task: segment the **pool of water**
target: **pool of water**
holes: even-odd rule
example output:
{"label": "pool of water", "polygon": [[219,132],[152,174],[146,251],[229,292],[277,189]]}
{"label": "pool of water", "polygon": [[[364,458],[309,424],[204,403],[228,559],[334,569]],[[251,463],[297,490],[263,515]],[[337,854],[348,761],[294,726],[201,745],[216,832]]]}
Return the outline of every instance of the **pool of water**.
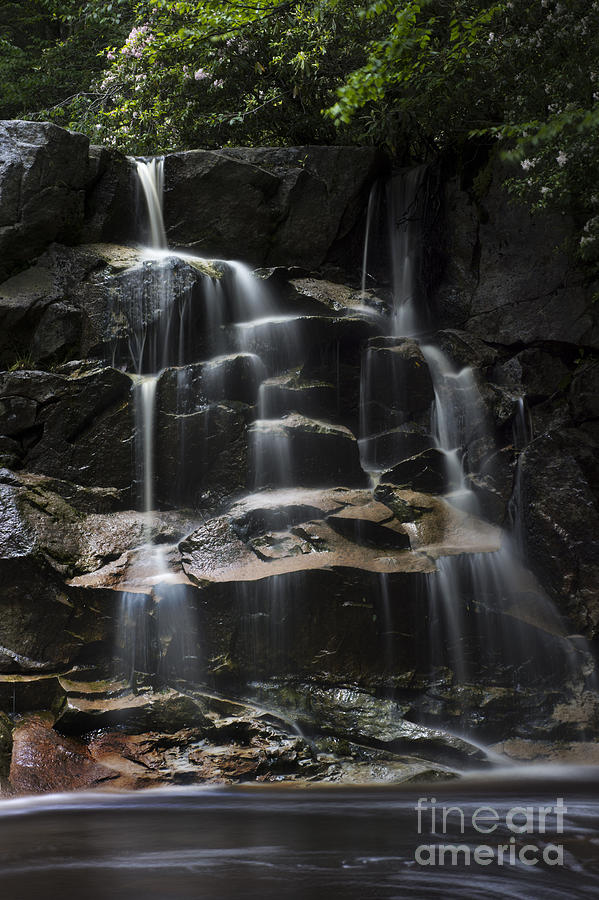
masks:
{"label": "pool of water", "polygon": [[185,900],[189,898],[339,898],[361,900],[396,898],[464,898],[540,898],[544,900],[599,896],[599,779],[597,769],[528,769],[468,778],[459,782],[402,787],[265,787],[164,789],[137,793],[48,795],[0,802],[0,898],[39,898],[129,898]]}

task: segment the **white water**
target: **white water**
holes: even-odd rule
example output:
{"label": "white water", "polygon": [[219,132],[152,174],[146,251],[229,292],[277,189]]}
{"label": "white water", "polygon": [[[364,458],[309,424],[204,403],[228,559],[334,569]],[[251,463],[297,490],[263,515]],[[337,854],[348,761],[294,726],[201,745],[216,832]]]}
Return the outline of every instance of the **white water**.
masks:
{"label": "white water", "polygon": [[[539,684],[545,677],[582,682],[587,649],[584,641],[571,644],[559,613],[518,557],[524,553],[524,537],[519,516],[514,530],[520,555],[505,532],[500,551],[437,558],[435,574],[424,576],[428,607],[431,668],[449,666],[455,685],[477,682],[486,667],[486,679],[503,678],[509,669],[512,679]],[[448,502],[462,510],[480,517],[480,505],[468,479],[494,447],[488,414],[471,367],[458,368],[436,344],[420,345],[433,381],[434,395],[430,427],[433,445],[444,454]],[[422,332],[427,316],[424,297],[422,309],[418,307],[418,275],[423,207],[417,196],[423,185],[424,167],[420,167],[394,179],[387,189],[393,292],[392,334],[400,337],[416,336]],[[367,347],[362,356],[360,411],[361,449],[366,447],[368,437],[383,432],[377,407],[377,391],[382,373],[375,368],[376,353]],[[519,450],[531,439],[530,418],[521,397],[514,423],[514,443]],[[362,284],[364,288],[373,223],[374,196],[371,192],[363,260]],[[400,602],[386,579],[381,579],[380,594],[383,613],[388,620],[391,604]],[[399,402],[392,416],[400,415],[407,386],[397,384],[393,390]]]}
{"label": "white water", "polygon": [[142,478],[144,511],[148,513],[154,509],[154,441],[155,419],[155,405],[157,376],[147,376],[142,378],[139,388],[141,396],[141,425],[143,445],[143,474]]}
{"label": "white water", "polygon": [[457,506],[474,514],[479,513],[479,505],[475,495],[467,485],[463,462],[464,453],[468,445],[487,437],[486,411],[471,367],[465,367],[458,370],[438,347],[431,345],[421,345],[421,350],[427,362],[433,384],[435,399],[431,415],[431,430],[436,446],[445,456],[446,474],[449,499]]}
{"label": "white water", "polygon": [[149,223],[150,227],[151,247],[155,249],[167,248],[167,240],[163,217],[164,162],[164,158],[160,157],[149,160],[136,160],[136,170],[143,192],[147,209]]}

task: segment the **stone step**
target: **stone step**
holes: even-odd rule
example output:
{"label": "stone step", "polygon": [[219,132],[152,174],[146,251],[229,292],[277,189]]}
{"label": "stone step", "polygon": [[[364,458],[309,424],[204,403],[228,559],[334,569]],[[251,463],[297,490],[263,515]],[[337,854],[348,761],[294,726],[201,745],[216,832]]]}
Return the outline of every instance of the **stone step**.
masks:
{"label": "stone step", "polygon": [[357,440],[348,428],[313,419],[295,413],[278,420],[257,420],[248,429],[250,452],[250,481],[255,487],[272,486],[310,486],[321,487],[337,485],[357,486],[366,484],[367,478],[361,467]]}

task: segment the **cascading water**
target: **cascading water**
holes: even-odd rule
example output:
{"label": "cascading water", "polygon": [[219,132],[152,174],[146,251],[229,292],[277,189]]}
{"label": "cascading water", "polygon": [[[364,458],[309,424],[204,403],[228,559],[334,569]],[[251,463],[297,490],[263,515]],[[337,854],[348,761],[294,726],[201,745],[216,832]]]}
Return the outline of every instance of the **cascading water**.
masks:
{"label": "cascading water", "polygon": [[143,191],[150,230],[150,238],[149,247],[154,250],[166,249],[168,245],[162,212],[164,181],[164,160],[161,156],[148,160],[140,159],[136,161],[136,168],[138,179]]}
{"label": "cascading water", "polygon": [[417,334],[422,330],[424,323],[423,309],[419,307],[417,294],[418,284],[419,256],[421,247],[420,235],[422,231],[420,218],[422,206],[421,194],[426,170],[426,166],[420,166],[390,180],[388,187],[388,208],[391,251],[393,298],[392,325],[392,334],[405,337]]}
{"label": "cascading water", "polygon": [[468,488],[464,468],[464,450],[478,441],[483,441],[488,435],[486,411],[471,368],[467,367],[457,370],[445,354],[437,346],[421,345],[421,349],[430,371],[435,398],[431,414],[431,430],[436,446],[445,456],[447,494],[452,503],[475,514],[479,513],[479,505],[472,490]]}
{"label": "cascading water", "polygon": [[[260,383],[302,356],[301,316],[276,314],[268,286],[240,261],[204,260],[189,254],[169,251],[162,215],[163,160],[136,160],[136,169],[149,224],[150,245],[143,249],[141,266],[130,274],[127,301],[113,312],[116,320],[123,315],[130,325],[127,346],[113,349],[113,362],[122,361],[134,372],[133,398],[136,424],[136,453],[137,501],[146,518],[145,539],[127,579],[140,585],[138,590],[123,591],[119,632],[119,657],[132,682],[136,672],[165,674],[164,659],[168,649],[171,676],[175,659],[191,660],[196,626],[191,619],[185,591],[169,571],[164,552],[152,542],[157,524],[156,502],[157,456],[160,427],[171,421],[177,424],[173,436],[176,449],[169,478],[171,495],[180,506],[190,505],[188,470],[208,463],[212,452],[206,439],[198,439],[198,432],[206,432],[219,400],[237,394],[245,403],[256,403]],[[252,464],[255,486],[291,483],[287,436],[279,419],[256,420],[250,434]],[[186,280],[186,266],[209,277]],[[197,363],[203,351],[220,354]]]}
{"label": "cascading water", "polygon": [[[134,371],[133,402],[136,430],[135,465],[138,488],[138,503],[145,515],[145,542],[139,551],[129,579],[141,582],[141,591],[123,591],[117,633],[119,665],[123,666],[131,683],[135,684],[137,672],[153,675],[160,669],[165,630],[172,630],[173,609],[180,607],[178,629],[192,635],[196,628],[183,604],[176,600],[176,586],[171,586],[169,623],[165,627],[165,615],[151,616],[151,600],[144,585],[170,581],[162,549],[153,544],[155,526],[156,430],[156,416],[157,387],[160,370],[171,362],[172,348],[182,349],[187,297],[179,298],[176,293],[168,260],[166,234],[162,217],[163,159],[148,160],[136,160],[136,170],[144,198],[150,229],[151,243],[145,254],[154,262],[144,263],[130,293],[127,315],[132,326],[128,349],[131,364]],[[175,315],[178,319],[179,334],[175,339],[172,334]]]}
{"label": "cascading water", "polygon": [[[518,690],[524,685],[572,682],[583,684],[588,648],[583,640],[569,641],[561,617],[522,562],[524,540],[520,520],[514,512],[518,499],[511,499],[518,553],[509,534],[501,533],[501,547],[498,551],[442,556],[436,559],[436,572],[423,577],[429,616],[430,665],[433,684],[436,672],[447,666],[455,685],[476,684],[483,674],[487,682],[504,683],[506,676]],[[429,429],[430,445],[444,456],[445,501],[472,516],[480,516],[480,505],[469,480],[494,447],[488,414],[471,367],[456,367],[436,343],[417,340],[427,323],[427,312],[417,305],[421,232],[418,195],[426,173],[422,166],[394,179],[387,189],[393,292],[393,303],[389,330],[396,339],[416,338],[430,372],[434,393]],[[393,385],[393,375],[379,368],[386,363],[378,342],[363,350],[360,407],[361,462],[378,480],[380,468],[397,463],[413,452],[402,429],[409,420],[406,385],[395,384],[396,404],[387,401],[386,419],[377,412],[381,386]],[[520,451],[530,438],[530,422],[523,399],[519,403],[514,426],[514,444]],[[374,191],[370,197],[363,262],[362,290],[364,290],[376,199]],[[387,580],[381,582],[381,605],[388,620],[390,606],[397,601]],[[395,409],[396,421],[389,421],[389,408]],[[388,339],[391,352],[398,344]],[[520,484],[516,470],[516,494]]]}

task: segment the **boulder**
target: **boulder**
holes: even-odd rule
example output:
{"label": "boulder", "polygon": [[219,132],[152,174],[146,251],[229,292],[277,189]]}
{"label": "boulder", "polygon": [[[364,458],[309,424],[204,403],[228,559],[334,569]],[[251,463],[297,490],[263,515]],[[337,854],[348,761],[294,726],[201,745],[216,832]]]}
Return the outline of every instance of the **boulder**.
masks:
{"label": "boulder", "polygon": [[257,486],[321,486],[340,484],[349,486],[365,484],[366,477],[360,465],[358,443],[349,429],[305,417],[295,413],[278,420],[257,420],[248,429],[250,448],[250,482]]}
{"label": "boulder", "polygon": [[38,794],[45,792],[55,793],[104,786],[115,778],[114,772],[95,761],[84,744],[74,739],[62,736],[52,729],[47,721],[37,718],[28,718],[14,729],[9,781],[13,792]]}
{"label": "boulder", "polygon": [[102,146],[93,145],[89,146],[88,172],[85,201],[85,217],[81,237],[84,243],[103,241],[120,242],[138,239],[136,216],[136,177],[132,160],[113,150]]}
{"label": "boulder", "polygon": [[428,366],[419,346],[414,340],[379,337],[369,340],[362,370],[362,393],[363,399],[362,416],[367,435],[387,430],[403,423],[427,416],[434,399],[434,390]]}
{"label": "boulder", "polygon": [[382,473],[381,478],[381,483],[388,483],[404,487],[408,487],[415,491],[437,494],[444,493],[447,489],[447,480],[446,455],[436,448],[430,448],[396,464],[393,468]]}
{"label": "boulder", "polygon": [[7,372],[0,374],[0,433],[5,432],[20,443],[20,465],[33,472],[91,487],[109,487],[130,489],[132,482],[133,444],[134,437],[131,404],[131,379],[123,373],[111,368],[84,366],[80,372],[76,370],[70,375],[30,371]]}
{"label": "boulder", "polygon": [[578,629],[591,636],[599,632],[599,513],[597,500],[575,456],[577,449],[569,446],[566,436],[556,433],[543,435],[532,442],[522,453],[520,459],[520,488],[517,513],[527,558],[542,584],[564,613],[568,614]]}
{"label": "boulder", "polygon": [[0,364],[7,368],[27,361],[48,366],[92,356],[109,359],[137,370],[152,371],[170,363],[195,361],[201,352],[213,350],[218,338],[218,326],[228,320],[228,289],[218,290],[216,286],[222,275],[222,269],[202,260],[182,259],[173,255],[158,259],[146,258],[138,248],[100,243],[71,247],[53,243],[29,268],[0,283]]}
{"label": "boulder", "polygon": [[196,412],[181,413],[162,407],[158,413],[156,435],[156,497],[162,505],[176,505],[186,507],[200,507],[213,506],[245,487],[247,476],[248,437],[246,429],[249,408],[242,404],[211,403],[202,405]]}
{"label": "boulder", "polygon": [[87,136],[67,131],[49,123],[10,120],[0,122],[0,144],[2,151],[0,160],[0,279],[6,278],[11,272],[21,268],[34,258],[53,240],[75,242],[80,236],[84,215],[85,188],[87,180],[88,150],[89,142]]}
{"label": "boulder", "polygon": [[247,148],[212,151],[201,150],[167,155],[165,159],[165,186],[164,213],[168,240],[173,245],[191,247],[202,255],[235,258],[260,266],[287,265],[317,267],[328,258],[334,258],[361,220],[370,186],[385,163],[372,148],[303,147],[299,148]]}

